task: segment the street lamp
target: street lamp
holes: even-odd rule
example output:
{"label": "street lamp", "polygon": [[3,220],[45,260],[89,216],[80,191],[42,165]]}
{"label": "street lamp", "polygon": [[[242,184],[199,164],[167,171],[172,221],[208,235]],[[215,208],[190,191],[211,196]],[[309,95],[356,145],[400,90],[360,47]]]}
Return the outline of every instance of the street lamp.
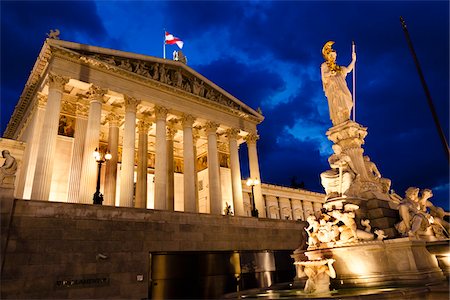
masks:
{"label": "street lamp", "polygon": [[101,167],[104,162],[111,159],[112,155],[107,150],[106,154],[103,154],[98,151],[97,147],[93,153],[93,155],[95,159],[98,164],[98,170],[97,179],[96,192],[94,193],[93,200],[93,204],[97,204],[102,205],[103,200],[103,196],[100,192],[100,183]]}
{"label": "street lamp", "polygon": [[254,196],[254,186],[260,184],[260,181],[257,179],[253,179],[249,178],[246,183],[248,185],[246,186],[251,186],[251,195],[252,205],[251,216],[254,217],[258,217],[259,213],[257,209],[256,208]]}

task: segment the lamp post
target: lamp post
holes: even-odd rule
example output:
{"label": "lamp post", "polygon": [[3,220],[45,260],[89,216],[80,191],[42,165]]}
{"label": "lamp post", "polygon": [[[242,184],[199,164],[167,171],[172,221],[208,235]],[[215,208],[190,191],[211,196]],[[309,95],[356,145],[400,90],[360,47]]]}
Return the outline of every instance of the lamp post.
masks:
{"label": "lamp post", "polygon": [[103,196],[100,192],[100,183],[101,167],[104,162],[111,159],[112,155],[107,150],[106,154],[103,154],[98,151],[98,148],[96,148],[93,154],[93,155],[95,159],[98,164],[98,172],[97,177],[96,192],[94,193],[93,200],[93,204],[97,204],[102,205],[103,200]]}
{"label": "lamp post", "polygon": [[248,185],[246,186],[251,186],[251,195],[252,205],[251,216],[254,217],[258,217],[259,215],[259,213],[257,209],[256,208],[254,196],[254,186],[261,183],[260,182],[258,179],[253,179],[249,178],[246,183]]}

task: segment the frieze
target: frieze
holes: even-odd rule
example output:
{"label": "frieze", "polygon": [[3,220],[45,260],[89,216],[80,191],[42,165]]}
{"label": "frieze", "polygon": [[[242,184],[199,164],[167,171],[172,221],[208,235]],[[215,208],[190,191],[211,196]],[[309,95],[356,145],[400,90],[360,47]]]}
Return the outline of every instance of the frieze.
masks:
{"label": "frieze", "polygon": [[[214,88],[203,81],[188,73],[183,71],[181,67],[167,65],[159,63],[119,57],[113,57],[109,55],[97,54],[93,54],[89,52],[81,51],[77,58],[74,52],[69,52],[73,58],[77,59],[92,66],[106,69],[118,73],[124,71],[138,75],[152,81],[156,81],[165,85],[171,86],[194,96],[209,100],[210,104],[213,102],[225,106],[233,111],[233,113],[239,113],[239,116],[253,119],[258,122],[260,120],[252,115],[241,106],[219,92],[217,92]],[[58,53],[62,54],[61,49]]]}
{"label": "frieze", "polygon": [[[89,108],[87,104],[86,103],[78,102],[76,104],[76,113],[77,117],[81,117],[86,118],[88,117]],[[79,101],[81,101],[80,99]]]}
{"label": "frieze", "polygon": [[77,104],[73,102],[66,100],[62,100],[61,107],[61,112],[71,115],[72,115],[76,112],[77,108]]}

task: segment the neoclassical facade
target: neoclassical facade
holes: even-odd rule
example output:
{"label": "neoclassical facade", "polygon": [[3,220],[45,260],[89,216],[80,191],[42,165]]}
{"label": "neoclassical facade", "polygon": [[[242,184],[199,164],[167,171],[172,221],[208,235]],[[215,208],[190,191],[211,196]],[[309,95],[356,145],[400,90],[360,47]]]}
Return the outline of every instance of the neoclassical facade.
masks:
{"label": "neoclassical facade", "polygon": [[[101,168],[100,185],[104,198],[103,205],[222,214],[229,204],[234,214],[240,216],[250,215],[252,193],[242,180],[238,151],[241,144],[246,143],[248,148],[248,164],[251,178],[261,180],[257,150],[257,126],[263,121],[264,117],[182,62],[91,46],[54,39],[47,39],[44,44],[4,134],[4,139],[19,141],[25,145],[20,157],[20,172],[16,175],[15,198],[91,204],[96,188],[98,165],[93,156],[94,149],[111,153],[111,159],[105,162]],[[253,188],[254,201],[260,217],[302,219],[320,209],[324,198],[322,194],[261,184]]]}

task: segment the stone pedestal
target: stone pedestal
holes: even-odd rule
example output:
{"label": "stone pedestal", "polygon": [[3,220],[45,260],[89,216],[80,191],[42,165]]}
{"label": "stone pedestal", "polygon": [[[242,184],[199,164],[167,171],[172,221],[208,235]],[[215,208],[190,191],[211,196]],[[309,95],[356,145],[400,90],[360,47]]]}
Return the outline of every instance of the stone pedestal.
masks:
{"label": "stone pedestal", "polygon": [[[337,275],[336,279],[332,280],[332,288],[338,289],[356,287],[380,287],[404,285],[408,286],[432,284],[442,282],[445,278],[438,264],[437,258],[427,250],[427,243],[423,241],[415,240],[408,238],[400,238],[391,240],[363,242],[348,244],[344,246],[306,251],[303,254],[310,260],[332,258],[336,260],[333,265],[336,271]],[[295,253],[291,256],[298,262],[301,257],[301,253]]]}

